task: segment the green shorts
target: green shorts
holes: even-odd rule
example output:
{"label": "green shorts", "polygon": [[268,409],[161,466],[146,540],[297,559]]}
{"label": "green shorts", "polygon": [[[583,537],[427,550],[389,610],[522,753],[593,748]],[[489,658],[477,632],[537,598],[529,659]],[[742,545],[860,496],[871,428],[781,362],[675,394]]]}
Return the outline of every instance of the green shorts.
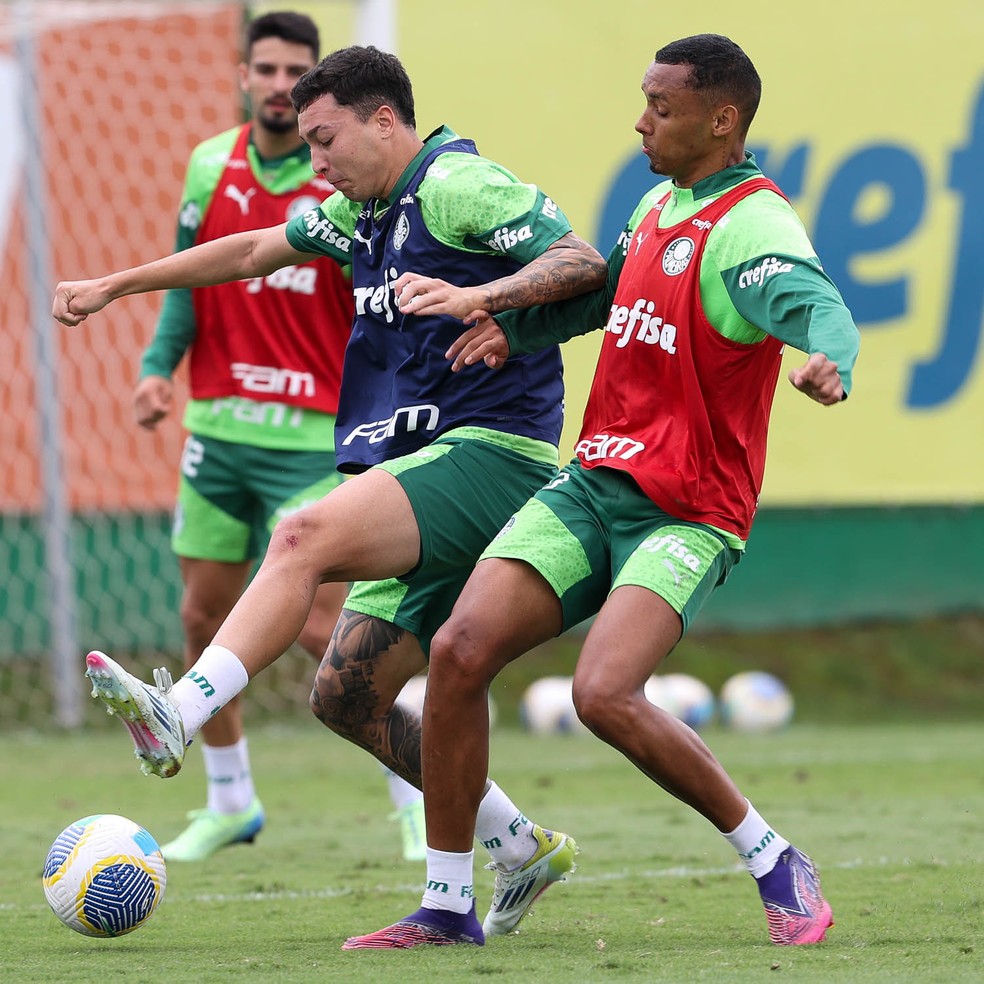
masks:
{"label": "green shorts", "polygon": [[561,600],[565,630],[596,614],[614,589],[627,584],[643,586],[665,599],[681,617],[684,632],[713,590],[723,583],[742,555],[709,526],[683,521],[664,512],[646,496],[625,472],[607,467],[585,469],[575,460],[516,514],[481,556],[524,560],[542,574]]}
{"label": "green shorts", "polygon": [[337,471],[334,452],[265,449],[191,434],[186,440],[181,461],[181,473],[171,540],[173,551],[183,557],[234,563],[255,559],[264,552],[272,529],[279,519],[320,499],[342,482],[343,476]]}
{"label": "green shorts", "polygon": [[434,444],[406,456],[375,466],[392,474],[399,481],[411,503],[420,532],[421,552],[417,566],[409,574],[379,582],[355,582],[346,600],[344,608],[389,621],[414,634],[427,654],[432,636],[446,620],[479,555],[514,512],[557,471],[556,449],[544,442],[472,428],[460,428],[437,440]]}

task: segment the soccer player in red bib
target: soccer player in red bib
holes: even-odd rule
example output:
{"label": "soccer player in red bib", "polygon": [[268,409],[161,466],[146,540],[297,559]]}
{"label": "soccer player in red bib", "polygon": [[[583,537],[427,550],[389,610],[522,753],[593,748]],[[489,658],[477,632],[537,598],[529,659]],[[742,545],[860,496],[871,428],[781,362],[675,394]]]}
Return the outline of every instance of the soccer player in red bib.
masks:
{"label": "soccer player in red bib", "polygon": [[[392,926],[346,943],[347,948],[404,946],[426,941],[417,927],[460,910],[459,887],[472,885],[472,831],[488,758],[487,691],[504,665],[568,628],[594,615],[574,676],[574,702],[581,720],[663,789],[703,815],[731,845],[755,880],[765,910],[770,940],[778,946],[821,942],[833,919],[813,863],[757,813],[695,731],[646,700],[643,685],[676,645],[706,600],[740,561],[755,512],[764,472],[767,429],[784,344],[806,352],[807,363],[790,374],[792,386],[825,407],[846,398],[859,345],[858,330],[839,293],[821,267],[802,225],[778,188],[765,178],[743,146],[762,91],[759,76],[745,53],[726,37],[701,34],[659,49],[642,82],[646,107],[636,125],[653,172],[667,178],[643,198],[610,256],[608,285],[594,294],[478,324],[451,350],[457,366],[509,364],[507,358],[604,324],[605,335],[574,460],[512,517],[482,556],[448,620],[433,639],[422,751],[429,857],[440,858],[441,892],[435,891],[431,862],[421,910]],[[426,309],[433,285],[422,277],[414,283]]]}

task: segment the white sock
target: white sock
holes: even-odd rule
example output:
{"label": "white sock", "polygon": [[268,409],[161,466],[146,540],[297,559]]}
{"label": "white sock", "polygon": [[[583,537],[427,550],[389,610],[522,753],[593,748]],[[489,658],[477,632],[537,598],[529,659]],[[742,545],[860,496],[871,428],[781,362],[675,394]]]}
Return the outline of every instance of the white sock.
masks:
{"label": "white sock", "polygon": [[386,776],[389,788],[389,792],[394,808],[398,811],[423,799],[423,793],[387,767],[383,766],[383,770]]}
{"label": "white sock", "polygon": [[208,788],[207,808],[219,813],[228,814],[241,812],[249,806],[256,794],[252,780],[246,738],[241,738],[236,744],[229,746],[202,745]]}
{"label": "white sock", "polygon": [[474,894],[473,878],[474,852],[456,853],[438,851],[427,847],[427,883],[422,900],[422,907],[432,909],[466,913],[472,909]]}
{"label": "white sock", "polygon": [[516,869],[532,857],[538,846],[533,834],[533,824],[519,810],[494,781],[489,780],[486,791],[480,803],[476,821],[476,837],[489,852],[494,862],[501,864],[508,870]]}
{"label": "white sock", "polygon": [[169,696],[178,708],[184,724],[186,741],[190,741],[207,721],[235,696],[245,688],[249,681],[247,671],[239,659],[229,650],[221,646],[209,645],[196,662],[172,687]]}
{"label": "white sock", "polygon": [[782,852],[790,846],[789,841],[776,834],[749,802],[745,818],[733,832],[722,834],[735,849],[748,870],[757,879],[772,870]]}

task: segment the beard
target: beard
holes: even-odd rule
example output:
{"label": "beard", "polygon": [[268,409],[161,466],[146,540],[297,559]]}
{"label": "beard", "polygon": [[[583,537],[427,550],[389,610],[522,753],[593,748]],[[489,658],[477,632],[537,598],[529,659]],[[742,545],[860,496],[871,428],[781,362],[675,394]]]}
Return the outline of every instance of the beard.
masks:
{"label": "beard", "polygon": [[283,134],[297,131],[297,118],[296,114],[284,115],[265,114],[261,113],[257,121],[268,131],[275,134]]}

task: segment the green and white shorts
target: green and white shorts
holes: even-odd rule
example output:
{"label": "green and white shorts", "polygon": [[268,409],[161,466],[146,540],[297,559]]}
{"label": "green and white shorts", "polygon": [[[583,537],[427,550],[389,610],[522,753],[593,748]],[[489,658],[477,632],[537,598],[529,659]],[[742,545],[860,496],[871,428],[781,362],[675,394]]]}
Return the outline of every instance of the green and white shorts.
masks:
{"label": "green and white shorts", "polygon": [[171,540],[173,551],[181,557],[236,563],[254,559],[262,555],[274,527],[281,518],[321,499],[342,482],[333,451],[273,450],[191,434],[186,440],[181,463],[181,474]]}
{"label": "green and white shorts", "polygon": [[683,521],[663,511],[645,495],[626,473],[605,466],[586,470],[575,459],[514,515],[481,556],[524,560],[542,574],[561,600],[565,630],[596,614],[612,590],[623,585],[641,585],[665,599],[681,617],[684,633],[713,590],[724,582],[741,557],[741,551],[728,545],[723,535],[707,525]]}
{"label": "green and white shorts", "polygon": [[408,574],[380,582],[355,582],[346,600],[344,608],[389,621],[416,635],[427,654],[432,636],[446,620],[479,555],[514,512],[557,473],[557,450],[548,443],[478,428],[458,428],[419,451],[376,466],[398,479],[411,503],[420,532],[421,552],[417,566]]}

